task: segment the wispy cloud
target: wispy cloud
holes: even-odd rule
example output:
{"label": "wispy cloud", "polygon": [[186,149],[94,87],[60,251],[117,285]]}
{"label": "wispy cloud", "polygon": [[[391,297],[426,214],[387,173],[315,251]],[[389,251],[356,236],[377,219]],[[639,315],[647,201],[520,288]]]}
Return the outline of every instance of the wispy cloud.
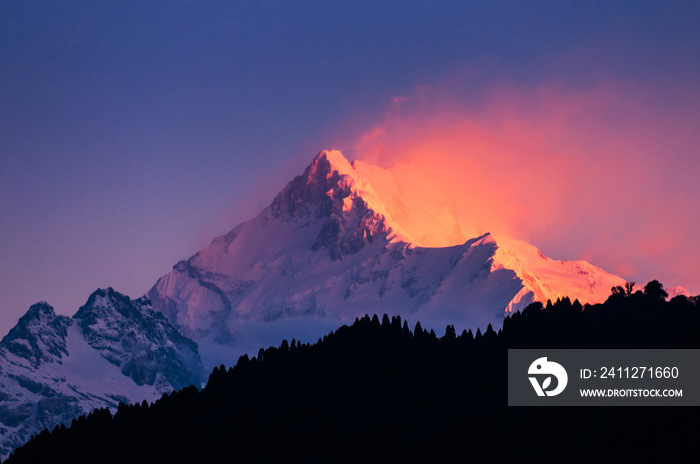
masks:
{"label": "wispy cloud", "polygon": [[667,285],[685,285],[694,293],[700,292],[700,279],[696,264],[700,261],[700,219],[696,213],[700,208],[700,131],[700,99],[698,94],[677,89],[654,90],[635,83],[609,79],[583,89],[554,84],[531,87],[504,83],[474,90],[467,98],[452,86],[417,88],[412,94],[392,99],[384,119],[357,138],[354,148],[357,158],[393,169],[403,180],[408,201],[442,203],[454,214],[463,233],[469,237],[489,231],[528,240],[556,259],[587,259],[628,279],[643,282],[656,277]]}

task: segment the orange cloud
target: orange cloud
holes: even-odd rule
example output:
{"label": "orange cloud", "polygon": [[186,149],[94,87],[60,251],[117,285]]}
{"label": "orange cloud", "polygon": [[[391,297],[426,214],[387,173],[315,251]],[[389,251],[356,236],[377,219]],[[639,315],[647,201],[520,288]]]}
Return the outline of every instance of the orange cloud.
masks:
{"label": "orange cloud", "polygon": [[[614,82],[584,90],[567,90],[560,86],[548,86],[532,89],[510,85],[494,86],[469,103],[457,103],[451,92],[421,87],[405,98],[394,98],[384,120],[361,135],[355,143],[356,158],[393,170],[404,188],[403,204],[418,211],[429,207],[453,216],[460,234],[430,230],[431,224],[415,220],[413,236],[423,238],[423,246],[442,246],[487,232],[528,240],[555,259],[578,259],[584,256],[606,269],[623,271],[623,277],[640,282],[656,278],[668,285],[684,285],[695,294],[700,292],[699,261],[700,211],[700,168],[699,99],[697,95],[667,96],[636,85]],[[434,223],[444,229],[445,221]]]}

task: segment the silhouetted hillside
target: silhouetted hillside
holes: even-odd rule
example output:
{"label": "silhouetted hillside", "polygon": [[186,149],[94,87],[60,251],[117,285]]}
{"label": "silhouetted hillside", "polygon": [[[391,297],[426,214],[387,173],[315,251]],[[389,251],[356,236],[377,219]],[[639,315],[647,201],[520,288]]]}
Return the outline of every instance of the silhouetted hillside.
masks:
{"label": "silhouetted hillside", "polygon": [[234,368],[215,368],[205,389],[187,388],[163,397],[153,405],[122,405],[114,416],[102,409],[75,421],[71,427],[45,431],[7,459],[11,463],[42,462],[291,462],[386,461],[451,458],[469,461],[485,456],[502,461],[523,462],[613,460],[668,460],[692,450],[699,431],[696,408],[626,407],[592,407],[516,408],[507,406],[507,348],[700,348],[700,313],[697,298],[676,297],[667,303],[662,285],[652,281],[643,292],[618,287],[604,304],[585,308],[567,299],[545,306],[535,304],[505,320],[503,330],[456,334],[450,325],[441,339],[417,325],[412,330],[398,318],[365,317],[328,335],[314,345],[283,342],[280,347],[263,350],[254,358],[242,357]]}

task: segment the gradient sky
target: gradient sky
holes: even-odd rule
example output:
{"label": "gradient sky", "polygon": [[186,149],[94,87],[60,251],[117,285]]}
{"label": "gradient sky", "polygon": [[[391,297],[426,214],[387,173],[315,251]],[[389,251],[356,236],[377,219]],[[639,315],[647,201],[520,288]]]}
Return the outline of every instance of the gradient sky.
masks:
{"label": "gradient sky", "polygon": [[556,259],[587,259],[640,284],[652,278],[699,293],[700,178],[700,2],[423,1],[341,2],[32,1],[2,0],[0,4],[0,332],[4,334],[33,303],[46,299],[59,313],[72,315],[94,289],[109,286],[137,298],[176,264],[267,205],[278,191],[322,149],[331,148],[416,176],[417,192],[439,185],[465,230],[504,230],[528,240]]}

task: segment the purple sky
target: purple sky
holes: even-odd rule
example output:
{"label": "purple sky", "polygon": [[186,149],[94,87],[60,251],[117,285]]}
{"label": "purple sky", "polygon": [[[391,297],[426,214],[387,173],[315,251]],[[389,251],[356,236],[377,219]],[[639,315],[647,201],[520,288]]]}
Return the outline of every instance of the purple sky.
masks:
{"label": "purple sky", "polygon": [[[671,211],[680,205],[687,214],[664,217],[670,228],[688,232],[667,239],[690,241],[670,251],[699,257],[696,217],[700,204],[697,138],[686,138],[688,127],[700,128],[699,111],[682,109],[697,100],[700,93],[700,2],[562,2],[558,1],[448,2],[233,2],[25,1],[5,0],[0,5],[0,333],[4,334],[33,303],[45,299],[63,314],[72,315],[94,289],[109,286],[137,298],[178,261],[188,257],[217,236],[255,214],[323,148],[339,148],[350,158],[362,154],[357,142],[375,127],[393,127],[388,121],[396,102],[418,94],[446,99],[459,108],[482,108],[486,90],[510,88],[517,97],[515,122],[523,119],[522,101],[537,101],[537,89],[560,89],[555,104],[577,105],[576,95],[598,94],[610,84],[634,89],[621,104],[621,116],[633,114],[650,124],[657,144],[668,126],[674,142],[657,155],[645,150],[643,160],[681,166],[652,190]],[[667,276],[697,294],[700,290],[697,272],[677,273],[666,260],[630,261],[631,277]],[[541,235],[539,247],[559,252],[554,258],[585,258],[600,265],[605,247],[577,248]],[[607,128],[615,134],[607,149],[639,136],[626,124],[599,126],[595,135]],[[629,225],[638,230],[659,219],[648,216]],[[493,115],[492,109],[477,112],[472,118]],[[595,108],[582,112],[589,120],[597,114]],[[617,107],[615,101],[603,107],[605,114]],[[641,188],[633,201],[646,202]],[[545,105],[548,119],[557,105]],[[419,122],[432,114],[421,109]],[[589,133],[576,131],[572,139]]]}

